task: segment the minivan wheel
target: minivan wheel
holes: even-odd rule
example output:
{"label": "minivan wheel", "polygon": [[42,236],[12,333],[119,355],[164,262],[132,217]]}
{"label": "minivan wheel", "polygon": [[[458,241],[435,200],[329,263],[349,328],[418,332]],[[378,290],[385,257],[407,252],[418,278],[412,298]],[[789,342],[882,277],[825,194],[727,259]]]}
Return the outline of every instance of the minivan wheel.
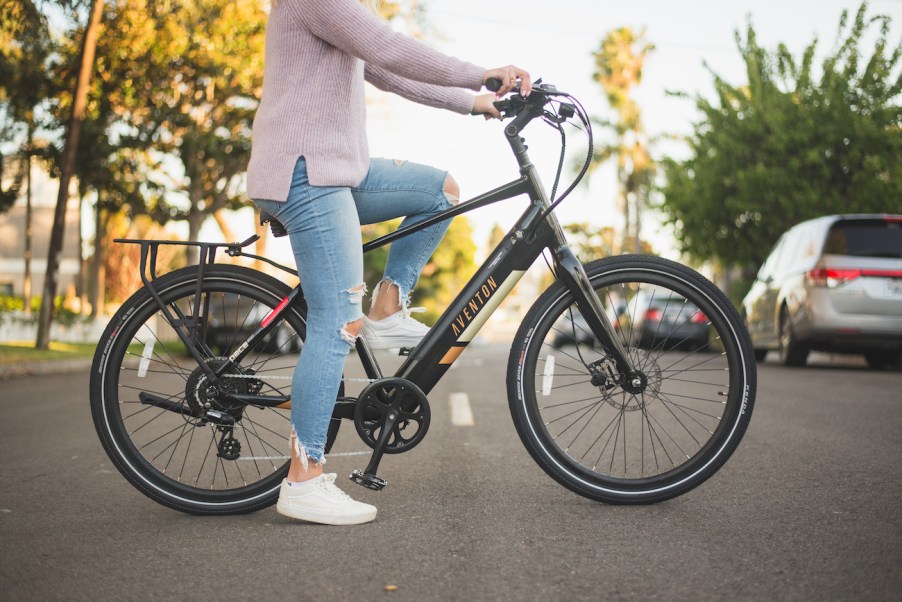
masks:
{"label": "minivan wheel", "polygon": [[864,354],[867,363],[870,368],[876,370],[883,370],[892,368],[899,365],[901,357],[899,353],[885,352],[868,352]]}
{"label": "minivan wheel", "polygon": [[785,308],[781,311],[780,324],[780,345],[779,350],[780,362],[786,366],[796,367],[805,366],[809,351],[807,347],[798,342],[793,333],[791,320]]}

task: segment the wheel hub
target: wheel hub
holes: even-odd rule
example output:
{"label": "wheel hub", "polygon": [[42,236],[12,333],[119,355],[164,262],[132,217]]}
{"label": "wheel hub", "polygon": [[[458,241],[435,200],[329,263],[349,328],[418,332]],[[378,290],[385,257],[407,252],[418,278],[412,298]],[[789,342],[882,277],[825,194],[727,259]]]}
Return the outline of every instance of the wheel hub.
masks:
{"label": "wheel hub", "polygon": [[603,379],[594,376],[592,383],[601,388],[604,395],[604,401],[619,411],[628,412],[644,410],[654,401],[658,398],[662,376],[662,372],[656,361],[645,354],[641,353],[632,358],[634,363],[642,366],[642,370],[636,370],[622,378],[612,374]]}
{"label": "wheel hub", "polygon": [[648,384],[648,377],[641,371],[637,370],[626,376],[623,380],[622,386],[625,391],[632,394],[641,394],[646,388]]}
{"label": "wheel hub", "polygon": [[232,413],[240,411],[245,405],[241,402],[229,400],[225,394],[255,394],[259,392],[262,386],[262,381],[252,378],[254,371],[231,363],[227,358],[212,358],[207,360],[207,365],[215,372],[228,365],[226,371],[219,379],[219,387],[215,386],[201,366],[197,367],[188,378],[185,389],[186,399],[192,410],[197,414],[210,410]]}

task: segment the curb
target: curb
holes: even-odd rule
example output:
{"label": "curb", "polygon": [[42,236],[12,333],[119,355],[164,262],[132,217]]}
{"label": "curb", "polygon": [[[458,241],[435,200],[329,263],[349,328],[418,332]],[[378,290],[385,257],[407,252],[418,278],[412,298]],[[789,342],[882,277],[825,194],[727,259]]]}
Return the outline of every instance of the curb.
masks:
{"label": "curb", "polygon": [[58,360],[0,365],[0,379],[7,379],[28,376],[45,375],[80,372],[89,372],[93,361],[93,358],[80,358],[78,359]]}

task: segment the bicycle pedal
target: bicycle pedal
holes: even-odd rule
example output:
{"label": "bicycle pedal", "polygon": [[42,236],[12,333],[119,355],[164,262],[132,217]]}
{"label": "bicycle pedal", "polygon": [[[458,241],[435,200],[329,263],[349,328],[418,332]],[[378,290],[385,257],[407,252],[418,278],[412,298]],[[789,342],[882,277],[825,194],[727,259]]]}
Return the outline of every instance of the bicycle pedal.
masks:
{"label": "bicycle pedal", "polygon": [[363,473],[358,470],[354,470],[350,476],[349,474],[349,479],[356,483],[369,489],[378,491],[383,489],[387,485],[387,481],[375,475],[370,475]]}
{"label": "bicycle pedal", "polygon": [[398,354],[400,356],[409,356],[412,350],[412,348],[408,347],[403,347],[399,349]]}

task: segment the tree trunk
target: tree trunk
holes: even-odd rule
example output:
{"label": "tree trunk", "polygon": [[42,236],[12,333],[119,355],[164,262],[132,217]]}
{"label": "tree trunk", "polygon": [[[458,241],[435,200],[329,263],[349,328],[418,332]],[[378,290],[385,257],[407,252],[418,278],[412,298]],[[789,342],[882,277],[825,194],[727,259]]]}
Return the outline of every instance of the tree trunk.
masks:
{"label": "tree trunk", "polygon": [[222,232],[224,237],[227,242],[237,242],[238,240],[234,232],[231,228],[225,216],[225,209],[219,209],[213,213],[213,217]]}
{"label": "tree trunk", "polygon": [[100,197],[99,192],[95,212],[95,232],[93,266],[90,274],[91,280],[89,288],[90,292],[91,317],[96,318],[102,315],[104,310],[104,286],[105,282],[103,224]]}
{"label": "tree trunk", "polygon": [[76,295],[79,300],[79,314],[84,316],[87,302],[86,284],[87,278],[85,273],[86,269],[86,262],[83,256],[82,215],[82,209],[84,201],[84,193],[82,187],[79,185],[78,212],[78,246],[77,250],[78,258],[78,271],[76,285]]}
{"label": "tree trunk", "polygon": [[24,311],[26,316],[31,316],[31,310],[32,285],[31,270],[32,246],[32,190],[31,167],[31,155],[33,136],[33,126],[29,122],[27,137],[28,153],[26,158],[27,162],[26,169],[26,203],[25,226],[24,268],[23,281]]}
{"label": "tree trunk", "polygon": [[53,319],[54,301],[56,295],[59,266],[63,247],[66,211],[69,197],[69,183],[74,170],[77,147],[85,112],[89,84],[93,70],[95,53],[103,7],[103,0],[92,0],[89,21],[85,31],[81,55],[81,63],[74,92],[72,110],[67,128],[67,132],[61,159],[59,189],[51,233],[42,299],[38,323],[36,345],[37,349],[49,349],[50,330]]}
{"label": "tree trunk", "polygon": [[[188,240],[192,242],[198,242],[200,231],[206,216],[200,209],[192,209],[187,218],[189,227]],[[186,257],[188,265],[196,265],[199,260],[199,248],[195,246],[188,246],[186,249]]]}

